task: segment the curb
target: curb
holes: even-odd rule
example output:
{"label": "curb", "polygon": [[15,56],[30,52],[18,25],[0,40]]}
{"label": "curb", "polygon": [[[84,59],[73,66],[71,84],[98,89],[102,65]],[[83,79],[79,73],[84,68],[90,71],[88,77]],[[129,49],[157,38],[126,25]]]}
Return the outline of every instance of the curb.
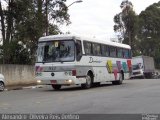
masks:
{"label": "curb", "polygon": [[26,87],[18,86],[6,87],[4,91],[18,90],[29,89],[43,88],[43,85],[36,85],[32,86],[24,86]]}
{"label": "curb", "polygon": [[22,89],[32,89],[39,88],[43,88],[43,85],[38,85],[34,86],[22,87]]}

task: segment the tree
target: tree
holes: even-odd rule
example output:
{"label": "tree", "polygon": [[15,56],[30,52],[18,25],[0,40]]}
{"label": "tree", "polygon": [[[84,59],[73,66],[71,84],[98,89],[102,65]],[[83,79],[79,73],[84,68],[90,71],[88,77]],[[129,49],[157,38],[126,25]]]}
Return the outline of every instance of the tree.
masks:
{"label": "tree", "polygon": [[15,1],[13,0],[6,0],[7,3],[8,1],[8,5],[7,10],[3,10],[2,7],[2,3],[0,0],[0,11],[1,23],[2,31],[1,29],[3,44],[3,58],[4,60],[2,61],[6,61],[8,64],[9,60],[8,62],[9,57],[7,47],[7,43],[8,45],[11,40],[13,36],[13,28],[14,30],[13,23],[14,25],[13,20],[13,16],[14,12],[13,14],[15,3]]}
{"label": "tree", "polygon": [[1,25],[2,31],[1,29],[2,35],[2,40],[5,41],[5,27],[4,18],[5,20],[4,15],[4,11],[2,9],[2,4],[0,0],[0,15],[1,21]]}
{"label": "tree", "polygon": [[[64,24],[64,23],[68,24],[70,23],[69,18],[69,16],[67,12],[68,10],[65,4],[65,0],[22,0],[24,1],[18,0],[3,0],[3,2],[6,2],[7,6],[5,10],[2,9],[2,5],[0,1],[0,14],[2,31],[3,47],[3,53],[4,63],[13,63],[13,61],[9,58],[14,57],[9,54],[10,48],[8,48],[12,42],[13,41],[21,41],[26,45],[28,50],[30,50],[31,61],[33,62],[37,44],[38,38],[45,35],[54,34],[62,33],[59,29],[56,24]],[[17,47],[13,47],[13,51],[15,51]]]}
{"label": "tree", "polygon": [[56,0],[58,1],[52,0],[44,0],[43,4],[44,4],[45,7],[44,8],[45,13],[46,17],[46,35],[49,35],[49,27],[53,25],[54,28],[55,27],[57,26],[54,26],[55,22],[57,24],[61,24],[65,23],[70,24],[69,18],[69,14],[67,14],[68,9],[65,3],[63,3],[67,0]]}
{"label": "tree", "polygon": [[119,40],[120,40],[124,41],[122,42],[128,44],[132,47],[133,53],[134,54],[135,54],[136,46],[135,47],[136,37],[138,26],[138,17],[134,11],[133,10],[133,6],[131,2],[127,0],[126,0],[122,1],[122,2],[120,6],[122,10],[123,11],[114,16],[114,20],[115,24],[114,27],[114,31],[117,33],[119,33]]}
{"label": "tree", "polygon": [[139,16],[140,21],[139,24],[140,28],[139,26],[138,38],[140,39],[139,49],[143,55],[146,55],[154,57],[156,63],[156,67],[157,65],[160,69],[160,47],[159,49],[160,43],[160,12],[159,5],[160,7],[160,2],[156,3],[155,3],[146,8],[146,10],[141,12]]}

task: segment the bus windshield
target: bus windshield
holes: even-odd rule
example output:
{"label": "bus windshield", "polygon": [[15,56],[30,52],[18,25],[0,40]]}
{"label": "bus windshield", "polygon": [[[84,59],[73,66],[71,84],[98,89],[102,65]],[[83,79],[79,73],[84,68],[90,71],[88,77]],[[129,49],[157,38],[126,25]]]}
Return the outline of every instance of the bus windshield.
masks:
{"label": "bus windshield", "polygon": [[75,60],[75,42],[72,40],[63,40],[59,41],[52,41],[40,42],[38,45],[37,56],[37,60],[35,61],[40,62],[70,62]]}

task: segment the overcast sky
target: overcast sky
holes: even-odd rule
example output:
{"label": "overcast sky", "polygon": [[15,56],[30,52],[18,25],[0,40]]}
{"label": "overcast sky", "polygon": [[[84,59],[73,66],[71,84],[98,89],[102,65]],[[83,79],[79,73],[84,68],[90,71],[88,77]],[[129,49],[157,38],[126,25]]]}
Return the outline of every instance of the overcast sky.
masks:
{"label": "overcast sky", "polygon": [[[61,26],[61,30],[64,32],[70,31],[73,34],[90,37],[93,37],[107,39],[113,38],[115,35],[113,29],[114,22],[113,21],[113,17],[122,10],[119,7],[122,1],[123,0],[83,0],[83,2],[81,3],[76,3],[69,7],[69,9],[70,19],[72,23],[68,26],[67,27]],[[160,1],[158,0],[129,0],[133,3],[135,12],[138,14],[142,11],[146,9],[145,8],[154,3]],[[67,2],[66,4],[68,5],[77,0],[67,0]]]}

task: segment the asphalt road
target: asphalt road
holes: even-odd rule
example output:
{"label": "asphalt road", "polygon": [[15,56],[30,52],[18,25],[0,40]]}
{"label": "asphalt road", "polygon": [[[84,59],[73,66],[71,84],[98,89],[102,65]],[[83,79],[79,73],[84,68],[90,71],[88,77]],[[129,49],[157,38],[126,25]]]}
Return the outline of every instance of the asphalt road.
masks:
{"label": "asphalt road", "polygon": [[114,114],[118,113],[122,114],[147,113],[152,113],[156,114],[160,113],[160,79],[154,79],[150,80],[142,79],[140,80],[125,80],[122,85],[111,85],[110,83],[101,85],[100,87],[96,87],[86,90],[84,90],[79,87],[74,87],[64,88],[59,91],[55,91],[49,86],[45,86],[42,88],[15,90],[0,92],[0,113],[56,113],[79,114]]}

